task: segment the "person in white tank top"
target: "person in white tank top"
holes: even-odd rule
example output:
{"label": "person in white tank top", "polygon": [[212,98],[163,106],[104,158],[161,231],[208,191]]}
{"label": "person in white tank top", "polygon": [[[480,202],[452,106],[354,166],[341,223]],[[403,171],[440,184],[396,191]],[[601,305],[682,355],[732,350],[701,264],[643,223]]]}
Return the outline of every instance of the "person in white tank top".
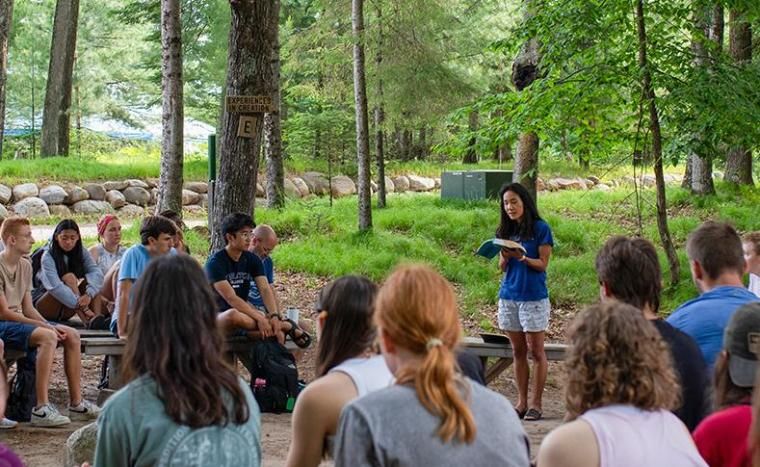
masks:
{"label": "person in white tank top", "polygon": [[317,313],[318,346],[315,379],[300,393],[295,405],[292,420],[292,439],[286,462],[287,467],[317,467],[324,457],[331,454],[333,438],[337,430],[338,422],[343,407],[353,400],[366,394],[389,386],[394,380],[383,358],[375,352],[376,330],[372,320],[374,299],[377,293],[377,286],[366,278],[357,276],[344,276],[327,285],[321,291],[314,309]]}
{"label": "person in white tank top", "polygon": [[552,431],[542,442],[537,459],[537,467],[619,467],[662,466],[707,467],[685,426],[670,410],[677,405],[680,389],[668,349],[654,326],[634,306],[613,301],[588,307],[577,316],[570,330],[570,348],[565,363],[567,371],[566,395],[567,423]]}
{"label": "person in white tank top", "polygon": [[743,250],[745,259],[747,263],[747,269],[749,280],[748,289],[760,298],[760,231],[746,233],[742,239]]}

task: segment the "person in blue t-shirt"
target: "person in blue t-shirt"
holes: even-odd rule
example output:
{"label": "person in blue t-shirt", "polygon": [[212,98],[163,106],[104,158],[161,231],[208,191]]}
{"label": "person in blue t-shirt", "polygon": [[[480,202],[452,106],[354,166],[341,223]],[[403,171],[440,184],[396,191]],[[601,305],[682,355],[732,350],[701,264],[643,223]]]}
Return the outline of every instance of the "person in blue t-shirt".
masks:
{"label": "person in blue t-shirt", "polygon": [[[268,282],[261,259],[247,250],[255,224],[249,215],[241,213],[232,213],[222,220],[221,230],[227,246],[209,257],[205,267],[206,274],[217,295],[218,323],[225,333],[237,333],[242,332],[252,338],[267,338],[275,335],[280,343],[284,343],[285,334],[289,335],[299,347],[308,347],[312,338],[294,322],[281,316],[271,288]],[[256,309],[247,301],[250,290],[251,282],[255,282],[263,301],[265,312]]]}
{"label": "person in blue t-shirt", "polygon": [[760,300],[756,295],[744,288],[742,279],[746,269],[741,240],[735,229],[727,223],[708,221],[699,226],[687,239],[686,250],[689,259],[692,278],[701,295],[684,303],[666,319],[669,323],[692,337],[698,344],[708,366],[713,367],[717,356],[723,347],[723,337],[726,326],[734,312],[743,304]]}
{"label": "person in blue t-shirt", "polygon": [[[527,252],[503,248],[499,256],[499,267],[504,273],[499,293],[498,314],[498,327],[506,332],[513,347],[515,375],[518,388],[518,400],[514,408],[520,417],[529,420],[539,420],[542,416],[542,395],[548,369],[548,363],[544,349],[545,332],[549,321],[550,305],[546,283],[546,272],[554,243],[551,230],[547,223],[541,219],[534,200],[527,190],[517,182],[501,187],[499,199],[501,218],[495,237],[515,241],[521,244]],[[529,347],[533,358],[534,386],[528,401],[529,375],[530,371],[527,358]]]}
{"label": "person in blue t-shirt", "polygon": [[[248,246],[248,251],[256,255],[262,262],[267,282],[270,286],[277,306],[280,307],[280,302],[277,296],[275,289],[271,287],[274,283],[274,266],[271,254],[278,244],[278,238],[274,230],[268,225],[262,224],[255,227],[252,232],[250,242]],[[250,289],[247,301],[260,310],[265,310],[266,308],[255,281],[251,281]]]}
{"label": "person in blue t-shirt", "polygon": [[115,305],[110,328],[113,333],[121,338],[126,338],[128,333],[128,321],[130,313],[130,303],[132,299],[132,286],[143,273],[152,259],[172,252],[173,237],[176,231],[175,224],[170,220],[162,216],[148,216],[141,222],[140,233],[141,243],[131,247],[124,253],[119,267]]}

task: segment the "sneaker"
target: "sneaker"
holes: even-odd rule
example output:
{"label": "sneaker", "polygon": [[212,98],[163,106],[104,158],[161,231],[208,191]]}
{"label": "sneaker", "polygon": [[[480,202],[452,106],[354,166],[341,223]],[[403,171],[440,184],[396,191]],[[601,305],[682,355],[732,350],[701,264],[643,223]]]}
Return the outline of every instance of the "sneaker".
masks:
{"label": "sneaker", "polygon": [[68,417],[64,416],[51,404],[47,404],[32,410],[31,421],[31,425],[42,427],[55,427],[68,424],[72,421]]}
{"label": "sneaker", "polygon": [[69,419],[77,421],[84,421],[95,420],[101,412],[101,408],[94,404],[86,400],[82,400],[79,405],[75,406],[76,407],[69,406],[68,410],[69,412]]}
{"label": "sneaker", "polygon": [[17,427],[18,426],[18,422],[6,418],[2,418],[0,421],[0,429],[12,429]]}

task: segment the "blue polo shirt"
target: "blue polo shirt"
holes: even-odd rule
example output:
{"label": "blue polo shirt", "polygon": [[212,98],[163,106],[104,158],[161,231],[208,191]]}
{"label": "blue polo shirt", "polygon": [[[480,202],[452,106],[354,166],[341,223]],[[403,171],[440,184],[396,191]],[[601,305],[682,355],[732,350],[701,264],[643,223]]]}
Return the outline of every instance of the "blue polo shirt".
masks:
{"label": "blue polo shirt", "polygon": [[[546,271],[537,271],[526,264],[514,258],[510,258],[500,287],[499,298],[507,300],[520,301],[535,301],[548,298],[548,290],[546,286]],[[509,239],[519,243],[526,249],[528,258],[539,258],[539,247],[543,245],[554,246],[552,233],[548,224],[541,219],[535,222],[533,238],[525,239],[515,236]]]}
{"label": "blue polo shirt", "polygon": [[718,354],[722,350],[724,331],[731,317],[738,308],[747,303],[760,300],[757,296],[743,287],[727,286],[721,286],[704,293],[698,297],[684,303],[667,318],[668,323],[692,337],[699,347],[709,368],[713,367]]}
{"label": "blue polo shirt", "polygon": [[[250,285],[250,289],[248,297],[248,302],[261,310],[265,310],[265,306],[262,298],[255,281],[252,281]],[[272,257],[268,256],[261,261],[262,262],[267,280],[270,285],[274,283],[274,269]]]}

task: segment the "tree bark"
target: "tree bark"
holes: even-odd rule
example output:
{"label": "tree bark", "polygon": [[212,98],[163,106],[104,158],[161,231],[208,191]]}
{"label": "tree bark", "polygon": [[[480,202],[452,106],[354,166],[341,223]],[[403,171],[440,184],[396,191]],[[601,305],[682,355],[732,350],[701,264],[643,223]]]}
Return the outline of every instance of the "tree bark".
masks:
{"label": "tree bark", "polygon": [[418,135],[418,141],[417,145],[418,149],[418,157],[417,155],[418,160],[426,160],[429,153],[428,151],[427,134],[427,129],[425,125],[422,125],[419,130]]}
{"label": "tree bark", "polygon": [[380,2],[376,2],[376,6],[378,43],[375,61],[377,75],[377,90],[376,88],[378,102],[374,110],[374,123],[376,131],[376,138],[375,142],[376,150],[377,176],[377,204],[378,208],[386,208],[387,195],[385,183],[385,165],[384,142],[385,135],[384,130],[384,109],[383,92],[384,94],[382,75],[383,49],[384,43],[382,9]]}
{"label": "tree bark", "polygon": [[266,191],[268,208],[280,208],[285,205],[284,180],[284,170],[281,131],[281,120],[280,61],[279,26],[280,0],[272,0],[272,7],[271,12],[273,16],[270,21],[274,23],[276,28],[274,48],[271,59],[271,83],[272,89],[271,94],[274,107],[273,111],[266,114],[264,122],[266,163],[267,163],[267,182]]}
{"label": "tree bark", "polygon": [[[272,2],[252,0],[230,0],[231,24],[229,37],[226,92],[226,96],[260,96],[269,95],[270,89],[272,51],[276,40],[277,25],[272,23]],[[261,147],[263,128],[263,114],[255,114],[256,120],[253,126],[254,138],[237,137],[240,114],[224,111],[222,119],[222,132],[219,146],[220,158],[219,169],[215,192],[212,232],[212,251],[224,247],[225,242],[220,230],[222,218],[231,213],[238,212],[254,214],[254,200],[251,195],[255,189],[257,180],[258,158]]]}
{"label": "tree bark", "polygon": [[2,153],[4,134],[6,96],[8,48],[12,22],[13,0],[0,0],[0,161],[3,158]]}
{"label": "tree bark", "polygon": [[183,72],[181,22],[181,0],[162,0],[161,7],[162,78],[162,135],[161,158],[158,197],[156,207],[156,213],[169,209],[181,215],[182,211],[183,169],[184,118],[183,97]]}
{"label": "tree bark", "polygon": [[58,0],[56,5],[50,53],[49,67],[44,108],[41,141],[41,155],[45,157],[49,156],[68,155],[70,142],[69,132],[72,91],[72,80],[78,21],[79,0]]}
{"label": "tree bark", "polygon": [[478,156],[476,148],[477,139],[474,133],[478,130],[478,112],[474,111],[470,111],[468,118],[468,129],[471,135],[468,144],[468,148],[463,158],[462,162],[465,164],[477,164],[478,160]]}
{"label": "tree bark", "polygon": [[662,141],[658,110],[656,105],[654,88],[652,82],[647,56],[647,37],[644,12],[644,0],[636,0],[636,18],[638,42],[638,63],[641,73],[642,96],[647,102],[650,120],[649,124],[652,137],[652,148],[654,159],[654,168],[656,184],[657,198],[656,204],[657,210],[657,221],[660,238],[667,257],[670,269],[670,281],[673,286],[678,283],[680,272],[680,266],[670,234],[667,219],[667,209],[662,154]]}
{"label": "tree bark", "polygon": [[[737,9],[731,9],[729,13],[729,29],[730,55],[739,67],[746,67],[752,61],[752,31],[750,23],[746,19],[745,12]],[[738,146],[730,149],[726,157],[725,180],[731,183],[738,184],[753,185],[752,170],[752,152],[748,147]]]}
{"label": "tree bark", "polygon": [[353,68],[356,123],[356,137],[358,168],[358,203],[359,231],[366,231],[372,228],[369,145],[368,118],[365,71],[363,0],[352,0],[352,25],[354,38],[353,53]]}

